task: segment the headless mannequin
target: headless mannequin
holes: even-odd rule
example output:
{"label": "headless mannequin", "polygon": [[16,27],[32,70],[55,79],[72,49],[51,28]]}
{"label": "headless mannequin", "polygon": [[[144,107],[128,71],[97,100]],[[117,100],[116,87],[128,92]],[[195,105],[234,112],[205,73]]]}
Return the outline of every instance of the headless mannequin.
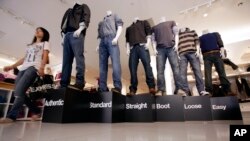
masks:
{"label": "headless mannequin", "polygon": [[[77,38],[80,37],[81,32],[86,28],[85,24],[86,23],[83,22],[79,23],[79,27],[75,32],[74,30],[73,37]],[[74,7],[82,6],[80,4],[76,3],[75,2]],[[65,35],[63,34],[62,42],[62,46],[64,43],[64,39]]]}
{"label": "headless mannequin", "polygon": [[[118,40],[122,32],[122,26],[118,26],[115,38],[112,40],[112,45],[117,45],[118,44]],[[108,16],[112,15],[112,11],[111,10],[107,10],[109,11],[106,11],[106,15]],[[99,37],[98,40],[98,45],[96,49],[97,53],[99,50],[100,41],[101,41]]]}
{"label": "headless mannequin", "polygon": [[[178,36],[178,27],[176,26],[174,26],[173,29],[172,29],[175,36],[175,45],[173,49],[176,51],[178,51],[178,39],[179,41],[177,34]],[[156,50],[157,46],[157,42],[156,42],[154,34],[153,33],[152,39],[153,49],[156,56],[158,53],[157,48]],[[167,21],[167,18],[164,16],[162,16],[159,21],[159,25],[161,23],[163,23]]]}
{"label": "headless mannequin", "polygon": [[[145,44],[145,48],[147,51],[150,45],[151,40],[151,36],[149,36],[145,37],[147,38],[147,43]],[[127,41],[126,46],[127,51],[126,52],[129,57],[130,51],[130,49],[133,47],[130,47],[130,45]],[[139,17],[135,17],[133,21],[135,24],[139,19]]]}
{"label": "headless mannequin", "polygon": [[[221,47],[220,50],[220,52],[222,59],[226,59],[225,52],[225,51],[224,47]],[[210,33],[208,29],[202,31],[202,35],[204,35]]]}
{"label": "headless mannequin", "polygon": [[[196,43],[196,50],[197,50],[195,54],[197,56],[195,57],[200,57],[201,54],[200,45],[198,41]],[[180,29],[180,32],[184,32],[189,31],[191,30],[187,27],[184,27]]]}

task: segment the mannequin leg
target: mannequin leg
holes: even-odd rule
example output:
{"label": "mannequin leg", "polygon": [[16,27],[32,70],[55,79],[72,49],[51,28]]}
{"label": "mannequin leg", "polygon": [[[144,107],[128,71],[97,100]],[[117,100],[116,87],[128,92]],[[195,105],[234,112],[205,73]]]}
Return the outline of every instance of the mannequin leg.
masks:
{"label": "mannequin leg", "polygon": [[183,54],[185,55],[180,55],[180,59],[181,59],[179,64],[180,66],[180,76],[182,80],[183,84],[182,83],[183,87],[183,90],[187,93],[191,92],[190,91],[188,84],[187,75],[188,60],[187,59],[188,54]]}
{"label": "mannequin leg", "polygon": [[130,78],[131,80],[130,91],[136,92],[137,91],[138,81],[137,75],[137,71],[139,60],[138,54],[137,50],[138,46],[134,46],[130,51],[129,62],[129,66],[131,78]]}
{"label": "mannequin leg", "polygon": [[112,77],[113,75],[113,83],[115,88],[119,90],[123,89],[122,88],[121,75],[121,68],[120,57],[120,53],[119,46],[117,45],[112,45],[112,39],[114,38],[110,38],[109,43],[109,53],[111,58],[113,71]]}
{"label": "mannequin leg", "polygon": [[72,50],[71,48],[69,36],[73,36],[73,33],[68,33],[65,35],[63,49],[63,54],[62,71],[62,75],[60,85],[61,83],[61,87],[67,87],[69,85],[71,77],[72,66],[73,60],[74,55]]}
{"label": "mannequin leg", "polygon": [[203,57],[204,61],[204,65],[205,77],[205,88],[207,92],[211,93],[213,92],[212,79],[212,65],[213,65],[212,61],[210,57],[210,55],[204,55]]}
{"label": "mannequin leg", "polygon": [[196,85],[196,86],[198,90],[198,91],[200,95],[202,91],[205,91],[205,88],[202,74],[201,70],[201,66],[200,63],[199,58],[195,56],[195,53],[190,53],[188,56],[189,61],[193,71],[195,77]]}
{"label": "mannequin leg", "polygon": [[105,43],[105,39],[102,39],[100,43],[99,52],[99,73],[100,71],[99,76],[99,88],[101,92],[103,92],[107,91],[107,81],[108,65],[108,61],[109,53],[108,48]]}
{"label": "mannequin leg", "polygon": [[177,52],[174,51],[173,48],[168,48],[167,55],[169,59],[170,65],[172,69],[173,74],[175,83],[176,91],[180,89],[184,90],[183,89],[182,82],[180,75],[179,66],[179,61],[178,57]]}
{"label": "mannequin leg", "polygon": [[218,56],[214,55],[214,61],[216,62],[214,62],[216,70],[218,73],[221,84],[223,89],[226,94],[229,92],[231,92],[230,85],[231,85],[227,78],[224,67],[224,64],[221,58],[219,57],[221,56],[216,55]]}
{"label": "mannequin leg", "polygon": [[166,91],[165,82],[165,73],[164,75],[166,60],[167,60],[165,52],[166,49],[163,47],[157,47],[158,55],[157,53],[156,59],[157,75],[157,85],[158,91],[162,91],[164,92]]}
{"label": "mannequin leg", "polygon": [[83,86],[84,88],[85,82],[85,65],[84,48],[84,41],[85,37],[82,35],[81,34],[79,38],[74,38],[76,37],[71,36],[71,43],[73,52],[75,57],[76,63],[76,84],[80,86]]}
{"label": "mannequin leg", "polygon": [[143,64],[146,76],[146,82],[150,90],[151,88],[154,89],[155,89],[155,83],[153,74],[151,65],[150,64],[151,60],[149,52],[149,50],[145,50],[145,47],[141,46],[140,49],[140,57],[142,64]]}

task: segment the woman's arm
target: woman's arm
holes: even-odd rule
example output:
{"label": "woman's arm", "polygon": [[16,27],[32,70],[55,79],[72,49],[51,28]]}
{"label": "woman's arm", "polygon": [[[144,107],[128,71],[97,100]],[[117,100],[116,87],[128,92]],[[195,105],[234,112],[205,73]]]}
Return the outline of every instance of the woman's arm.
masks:
{"label": "woman's arm", "polygon": [[48,50],[44,50],[43,52],[42,61],[39,69],[38,72],[40,76],[43,76],[44,74],[45,65],[47,64],[49,56],[48,57],[49,51]]}
{"label": "woman's arm", "polygon": [[24,57],[22,58],[12,65],[8,66],[6,66],[2,69],[5,71],[9,71],[23,64],[24,60]]}

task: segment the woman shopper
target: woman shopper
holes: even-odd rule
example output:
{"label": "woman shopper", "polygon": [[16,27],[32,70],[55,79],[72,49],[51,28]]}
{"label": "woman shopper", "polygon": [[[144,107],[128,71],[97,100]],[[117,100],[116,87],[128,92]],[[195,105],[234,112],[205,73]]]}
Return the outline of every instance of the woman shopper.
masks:
{"label": "woman shopper", "polygon": [[26,55],[14,64],[9,66],[6,66],[2,69],[5,71],[9,71],[17,67],[18,66],[22,65],[15,81],[15,98],[14,103],[7,115],[7,117],[5,118],[0,119],[0,123],[10,123],[15,122],[18,115],[20,109],[22,108],[23,104],[26,104],[29,109],[34,115],[31,117],[33,121],[37,120],[39,118],[41,110],[33,104],[29,98],[27,97],[26,92],[28,89],[33,83],[38,76],[43,76],[44,74],[44,70],[45,66],[48,62],[48,56],[50,49],[48,41],[49,41],[49,36],[50,36],[48,31],[42,27],[38,27],[35,32],[35,35],[31,44],[28,45],[26,51]]}

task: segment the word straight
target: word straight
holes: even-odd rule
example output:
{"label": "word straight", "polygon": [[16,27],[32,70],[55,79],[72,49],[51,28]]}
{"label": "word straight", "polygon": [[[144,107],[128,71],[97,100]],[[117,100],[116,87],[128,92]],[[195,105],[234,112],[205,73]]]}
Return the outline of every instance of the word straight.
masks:
{"label": "word straight", "polygon": [[147,104],[148,103],[137,103],[135,104],[126,104],[126,109],[135,109],[139,110],[146,109],[148,107]]}

